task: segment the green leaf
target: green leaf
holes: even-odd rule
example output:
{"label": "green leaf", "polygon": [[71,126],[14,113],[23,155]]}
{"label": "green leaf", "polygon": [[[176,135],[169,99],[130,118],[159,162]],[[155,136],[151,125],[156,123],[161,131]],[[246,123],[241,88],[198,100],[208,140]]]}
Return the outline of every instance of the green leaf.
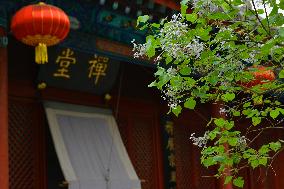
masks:
{"label": "green leaf", "polygon": [[181,4],[181,12],[182,16],[186,15],[186,14],[188,7],[186,4],[182,3]]}
{"label": "green leaf", "polygon": [[255,126],[261,123],[261,117],[252,117],[252,122],[254,126]]}
{"label": "green leaf", "polygon": [[272,150],[275,152],[279,150],[281,147],[281,143],[279,142],[271,142],[269,145],[269,146],[271,149]]}
{"label": "green leaf", "polygon": [[279,4],[278,4],[280,8],[280,9],[284,10],[284,0],[280,0]]}
{"label": "green leaf", "polygon": [[211,139],[209,140],[214,140],[216,137],[218,133],[219,132],[214,131],[210,131],[212,132],[209,132],[208,137]]}
{"label": "green leaf", "polygon": [[233,93],[227,93],[229,92],[226,93],[222,95],[222,99],[226,102],[232,101],[235,97],[235,94]]}
{"label": "green leaf", "polygon": [[258,151],[260,155],[267,155],[268,152],[270,152],[269,145],[263,145]]}
{"label": "green leaf", "polygon": [[179,105],[174,108],[172,108],[172,112],[178,117],[178,116],[181,112],[182,109],[180,105]]}
{"label": "green leaf", "polygon": [[229,121],[231,122],[227,121],[226,122],[225,127],[228,131],[229,130],[234,127],[234,121]]}
{"label": "green leaf", "polygon": [[189,75],[191,72],[191,68],[187,66],[183,67],[180,71],[180,74],[185,75]]}
{"label": "green leaf", "polygon": [[249,113],[248,115],[247,113],[247,118],[252,118],[254,116],[259,116],[260,114],[258,110],[256,109],[252,109]]}
{"label": "green leaf", "polygon": [[192,87],[196,82],[193,78],[189,77],[185,78],[185,81],[188,87]]}
{"label": "green leaf", "polygon": [[196,102],[193,97],[188,98],[190,99],[186,99],[188,100],[184,103],[184,107],[190,109],[194,109],[196,105]]}
{"label": "green leaf", "polygon": [[280,27],[279,30],[279,35],[282,37],[284,37],[284,27]]}
{"label": "green leaf", "polygon": [[277,108],[282,115],[284,115],[284,109],[280,108]]}
{"label": "green leaf", "polygon": [[248,102],[244,104],[243,107],[246,108],[250,106],[251,104],[251,102]]}
{"label": "green leaf", "polygon": [[148,37],[147,35],[146,42],[146,53],[149,58],[153,57],[154,55],[155,57],[156,50],[155,50],[157,43],[154,36],[150,35]]}
{"label": "green leaf", "polygon": [[253,95],[253,99],[254,105],[259,105],[263,104],[263,95],[258,95],[260,96],[256,95]]}
{"label": "green leaf", "polygon": [[214,87],[218,82],[219,80],[218,75],[212,75],[212,76],[208,78],[209,83],[213,85]]}
{"label": "green leaf", "polygon": [[229,138],[228,141],[229,145],[232,146],[236,146],[238,143],[238,138]]}
{"label": "green leaf", "polygon": [[205,167],[207,167],[217,164],[217,162],[215,161],[213,157],[211,157],[204,159],[203,162],[202,162]]}
{"label": "green leaf", "polygon": [[160,29],[158,28],[160,28],[160,24],[154,23],[150,25],[153,27],[156,28]]}
{"label": "green leaf", "polygon": [[150,18],[149,15],[142,15],[144,16],[139,16],[137,20],[137,25],[135,26],[137,26],[141,23],[146,23],[149,19]]}
{"label": "green leaf", "polygon": [[275,101],[276,106],[277,105],[281,105],[281,102],[277,101]]}
{"label": "green leaf", "polygon": [[185,5],[189,3],[190,0],[183,0],[179,3]]}
{"label": "green leaf", "polygon": [[240,116],[240,111],[233,110],[233,116]]}
{"label": "green leaf", "polygon": [[231,181],[233,177],[234,176],[226,176],[224,184],[226,185],[227,184],[230,182],[231,182]]}
{"label": "green leaf", "polygon": [[155,82],[157,81],[155,81],[151,82],[148,86],[149,87],[155,87],[157,83]]}
{"label": "green leaf", "polygon": [[165,61],[166,59],[166,64],[170,63],[171,61],[172,63],[173,58],[171,56],[167,55]]}
{"label": "green leaf", "polygon": [[243,156],[244,159],[247,159],[251,157],[256,155],[257,151],[256,153],[256,150],[249,148],[249,149],[244,151]]}
{"label": "green leaf", "polygon": [[198,18],[196,13],[192,13],[190,14],[186,14],[186,20],[192,22],[192,23],[196,21],[197,17]]}
{"label": "green leaf", "polygon": [[218,127],[223,127],[225,124],[226,123],[224,119],[222,118],[217,118],[219,119],[215,119],[214,122]]}
{"label": "green leaf", "polygon": [[154,75],[157,76],[163,75],[165,73],[165,69],[161,67],[158,67],[158,69]]}
{"label": "green leaf", "polygon": [[270,115],[273,119],[277,118],[280,113],[278,109],[274,109],[276,110],[272,110],[270,113]]}
{"label": "green leaf", "polygon": [[280,79],[284,78],[284,70],[281,70],[279,74],[279,78],[282,78]]}
{"label": "green leaf", "polygon": [[235,179],[234,178],[233,183],[234,185],[240,188],[243,188],[244,182],[243,178],[241,177],[239,177]]}
{"label": "green leaf", "polygon": [[223,156],[218,155],[213,157],[214,161],[219,162],[224,162],[225,159],[227,159]]}
{"label": "green leaf", "polygon": [[263,157],[258,159],[259,163],[260,164],[266,166],[267,164],[267,157]]}
{"label": "green leaf", "polygon": [[250,160],[250,163],[253,169],[254,169],[259,166],[259,161],[258,160],[253,158],[254,159]]}

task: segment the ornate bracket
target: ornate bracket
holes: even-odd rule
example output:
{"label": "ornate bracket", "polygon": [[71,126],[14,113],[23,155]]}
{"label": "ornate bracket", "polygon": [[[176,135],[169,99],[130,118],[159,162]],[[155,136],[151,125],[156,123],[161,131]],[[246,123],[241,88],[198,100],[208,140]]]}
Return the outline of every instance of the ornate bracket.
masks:
{"label": "ornate bracket", "polygon": [[8,43],[8,37],[7,36],[3,36],[1,37],[0,38],[0,47],[7,47]]}

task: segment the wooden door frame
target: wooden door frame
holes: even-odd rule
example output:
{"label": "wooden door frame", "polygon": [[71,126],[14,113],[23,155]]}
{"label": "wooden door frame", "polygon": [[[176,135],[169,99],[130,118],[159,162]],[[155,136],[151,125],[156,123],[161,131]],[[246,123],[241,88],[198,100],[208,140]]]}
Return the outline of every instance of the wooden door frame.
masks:
{"label": "wooden door frame", "polygon": [[[153,133],[154,142],[155,158],[155,164],[158,166],[155,168],[157,173],[156,177],[157,181],[157,185],[155,189],[163,189],[164,187],[163,165],[162,144],[160,128],[160,104],[155,101],[122,97],[119,98],[120,106],[117,110],[117,103],[118,97],[114,95],[109,103],[105,103],[103,97],[94,95],[89,93],[80,92],[74,91],[55,88],[48,88],[44,90],[40,91],[36,89],[34,84],[30,81],[9,81],[9,96],[12,98],[24,99],[33,101],[41,103],[46,100],[56,101],[74,104],[80,105],[93,106],[104,108],[109,108],[115,111],[116,110],[124,112],[131,110],[132,113],[143,114],[149,111],[149,106],[155,118],[154,122],[155,126]],[[47,183],[46,164],[43,167],[44,172],[42,173],[44,178],[45,188]],[[45,155],[45,151],[42,147],[41,153]],[[42,121],[45,125],[45,117]],[[43,107],[41,114],[44,115]],[[47,162],[46,158],[41,161]]]}

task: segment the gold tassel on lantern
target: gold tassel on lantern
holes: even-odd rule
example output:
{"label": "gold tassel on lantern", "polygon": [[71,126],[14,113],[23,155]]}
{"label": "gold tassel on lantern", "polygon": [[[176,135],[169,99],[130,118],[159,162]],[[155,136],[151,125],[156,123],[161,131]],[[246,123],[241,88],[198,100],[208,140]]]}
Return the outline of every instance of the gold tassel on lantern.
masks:
{"label": "gold tassel on lantern", "polygon": [[44,64],[48,62],[47,46],[45,44],[41,43],[39,43],[37,47],[36,45],[35,52],[35,62],[39,64]]}

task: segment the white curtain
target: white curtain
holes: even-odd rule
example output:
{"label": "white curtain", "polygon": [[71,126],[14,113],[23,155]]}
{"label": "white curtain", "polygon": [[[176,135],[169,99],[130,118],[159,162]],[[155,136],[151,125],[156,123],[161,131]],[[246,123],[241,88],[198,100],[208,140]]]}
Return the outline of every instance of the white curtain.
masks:
{"label": "white curtain", "polygon": [[114,117],[110,114],[89,112],[75,111],[77,106],[73,106],[72,111],[68,108],[71,105],[65,105],[69,110],[64,110],[64,105],[60,105],[61,108],[50,107],[50,103],[45,108],[52,136],[59,161],[65,177],[69,184],[69,189],[141,189],[140,182],[135,172],[124,146],[119,133]]}

